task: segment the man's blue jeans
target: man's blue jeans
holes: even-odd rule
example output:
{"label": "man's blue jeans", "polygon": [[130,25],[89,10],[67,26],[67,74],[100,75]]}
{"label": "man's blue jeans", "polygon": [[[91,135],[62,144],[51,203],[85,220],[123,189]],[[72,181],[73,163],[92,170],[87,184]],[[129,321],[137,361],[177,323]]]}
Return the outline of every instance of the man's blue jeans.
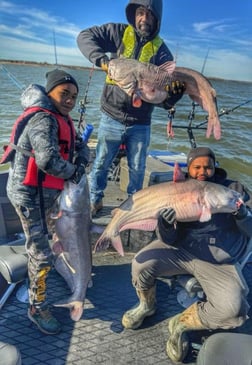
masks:
{"label": "man's blue jeans", "polygon": [[96,156],[90,176],[90,195],[91,203],[97,203],[102,200],[107,183],[107,178],[109,169],[112,164],[113,160],[116,156],[122,143],[126,145],[126,154],[128,163],[129,175],[129,183],[127,189],[128,196],[141,189],[143,184],[146,162],[147,151],[150,141],[150,125],[138,125],[126,126],[104,114],[102,115],[98,131],[98,141],[96,149]]}

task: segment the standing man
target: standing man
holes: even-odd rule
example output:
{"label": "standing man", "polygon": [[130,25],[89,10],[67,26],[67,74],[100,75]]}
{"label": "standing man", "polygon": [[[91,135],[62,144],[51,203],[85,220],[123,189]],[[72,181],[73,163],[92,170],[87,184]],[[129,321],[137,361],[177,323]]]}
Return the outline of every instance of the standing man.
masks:
{"label": "standing man", "polygon": [[[98,142],[96,150],[96,156],[91,173],[90,190],[91,207],[93,217],[103,207],[102,200],[107,183],[108,171],[122,143],[126,145],[126,153],[129,170],[129,183],[126,192],[131,195],[142,188],[145,170],[147,151],[150,141],[150,125],[154,105],[143,101],[140,108],[133,107],[131,98],[107,77],[101,99],[101,109],[102,113],[98,133]],[[136,59],[142,62],[149,62],[158,66],[173,59],[171,52],[159,36],[162,14],[162,0],[130,0],[126,8],[126,16],[129,24],[110,23],[83,30],[79,35],[77,41],[81,52],[93,63],[107,72],[109,60],[107,53],[128,58]],[[167,98],[162,105],[166,110],[170,108],[183,96],[184,86],[178,82],[174,82],[170,90],[167,94]]]}
{"label": "standing man", "polygon": [[53,223],[50,214],[56,200],[64,186],[64,180],[71,179],[74,183],[78,183],[85,172],[85,167],[88,162],[89,152],[87,145],[78,138],[74,128],[73,122],[69,115],[76,103],[78,92],[78,84],[72,76],[63,70],[56,69],[46,74],[47,82],[45,87],[35,84],[30,85],[22,94],[21,103],[24,110],[23,114],[19,117],[14,125],[10,143],[6,149],[0,163],[11,162],[7,186],[7,195],[20,218],[26,238],[26,248],[28,256],[29,302],[28,317],[43,333],[51,335],[56,334],[61,330],[61,325],[52,315],[46,302],[47,278],[52,266],[53,255],[49,245],[48,229],[53,230]]}

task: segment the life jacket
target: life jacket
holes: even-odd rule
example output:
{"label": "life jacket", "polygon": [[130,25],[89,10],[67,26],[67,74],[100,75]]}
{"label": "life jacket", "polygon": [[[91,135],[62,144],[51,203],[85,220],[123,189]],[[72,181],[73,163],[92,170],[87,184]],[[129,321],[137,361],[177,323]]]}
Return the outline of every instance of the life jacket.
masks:
{"label": "life jacket", "polygon": [[[121,49],[122,47],[122,51],[119,55],[125,58],[132,58],[136,45],[136,37],[134,28],[130,25],[128,25],[125,30],[123,35]],[[151,58],[157,54],[158,50],[162,44],[163,42],[162,38],[158,36],[155,37],[155,38],[150,41],[147,42],[142,48],[140,53],[137,59],[141,62],[149,62]],[[112,84],[116,83],[108,77],[110,76],[106,76],[106,83]]]}
{"label": "life jacket", "polygon": [[[38,112],[45,112],[55,117],[58,123],[58,135],[60,151],[59,152],[64,160],[71,160],[73,156],[69,153],[74,150],[75,130],[72,119],[69,116],[67,121],[59,114],[40,107],[32,107],[26,109],[16,121],[13,127],[9,144],[6,148],[0,162],[1,164],[13,161],[16,151],[18,151],[29,156],[26,175],[23,181],[23,185],[37,186],[41,182],[43,187],[62,190],[64,186],[64,179],[60,178],[44,173],[41,175],[37,166],[33,152],[25,150],[16,145],[24,129],[31,117],[35,115]],[[38,180],[38,175],[43,176],[42,182]]]}

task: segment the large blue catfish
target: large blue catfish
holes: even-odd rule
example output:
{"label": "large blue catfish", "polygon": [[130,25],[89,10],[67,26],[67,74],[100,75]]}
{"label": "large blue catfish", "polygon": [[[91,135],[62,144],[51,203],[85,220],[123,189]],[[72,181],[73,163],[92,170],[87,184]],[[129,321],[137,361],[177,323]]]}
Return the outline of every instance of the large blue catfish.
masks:
{"label": "large blue catfish", "polygon": [[59,214],[56,218],[55,225],[56,234],[54,238],[52,249],[56,257],[55,264],[55,268],[65,280],[72,292],[71,296],[54,304],[56,306],[69,308],[72,320],[77,321],[81,318],[83,311],[87,287],[91,279],[92,261],[92,256],[90,230],[91,226],[90,203],[87,177],[84,173],[78,185],[66,180],[64,188],[59,198]]}
{"label": "large blue catfish", "polygon": [[167,90],[173,81],[179,81],[185,84],[186,88],[184,93],[188,95],[192,100],[200,105],[204,110],[208,112],[208,124],[206,134],[208,139],[213,131],[215,139],[221,139],[221,127],[217,109],[216,92],[209,80],[203,75],[195,70],[184,67],[176,67],[175,62],[169,61],[160,66],[149,63],[139,62],[138,60],[122,58],[117,59],[113,59],[109,62],[108,75],[116,84],[130,96],[132,96],[132,100],[133,106],[141,106],[141,100],[155,104],[161,104],[167,97]]}
{"label": "large blue catfish", "polygon": [[153,231],[156,227],[160,211],[165,208],[172,207],[176,212],[176,220],[182,222],[199,221],[204,222],[210,220],[212,214],[224,212],[235,212],[241,203],[241,196],[239,193],[221,185],[205,181],[200,181],[193,179],[175,182],[171,181],[161,183],[147,187],[135,193],[121,204],[118,208],[114,209],[112,213],[112,219],[102,234],[97,241],[95,247],[95,251],[100,251],[105,249],[111,244],[120,255],[124,255],[123,245],[120,236],[120,232],[130,229],[134,229],[148,231]]}

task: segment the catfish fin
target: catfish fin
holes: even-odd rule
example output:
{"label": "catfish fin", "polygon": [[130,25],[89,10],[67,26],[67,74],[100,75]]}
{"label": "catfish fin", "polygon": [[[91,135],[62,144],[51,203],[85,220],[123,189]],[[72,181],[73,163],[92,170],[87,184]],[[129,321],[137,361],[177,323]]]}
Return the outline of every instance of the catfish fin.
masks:
{"label": "catfish fin", "polygon": [[122,256],[124,256],[124,252],[122,243],[121,238],[119,234],[118,234],[111,239],[110,237],[109,237],[105,235],[102,235],[97,241],[94,248],[94,252],[97,252],[105,250],[111,245],[113,246],[118,253]]}
{"label": "catfish fin", "polygon": [[84,307],[83,303],[77,300],[72,300],[72,298],[66,298],[65,300],[61,300],[55,303],[53,303],[53,306],[58,307],[68,308],[70,311],[70,316],[73,321],[79,321],[82,315],[84,308]]}
{"label": "catfish fin", "polygon": [[184,181],[185,181],[185,175],[180,166],[176,161],[174,165],[173,178],[173,182]]}
{"label": "catfish fin", "polygon": [[120,256],[124,256],[124,252],[123,245],[121,240],[120,235],[119,235],[114,238],[112,238],[111,243],[114,248],[120,255]]}
{"label": "catfish fin", "polygon": [[139,220],[135,222],[130,222],[122,226],[119,230],[119,232],[121,232],[128,229],[133,229],[147,231],[152,231],[156,229],[157,223],[157,219],[155,218],[151,218],[147,219]]}
{"label": "catfish fin", "polygon": [[176,66],[176,62],[174,61],[168,61],[163,64],[159,66],[159,68],[160,70],[168,72],[171,75],[174,71]]}
{"label": "catfish fin", "polygon": [[119,208],[117,207],[118,208],[114,208],[111,212],[111,216],[113,217],[117,212],[118,210],[119,212]]}
{"label": "catfish fin", "polygon": [[216,124],[218,125],[214,125],[214,136],[216,140],[219,140],[221,137],[221,129],[220,125]]}
{"label": "catfish fin", "polygon": [[199,221],[202,222],[206,222],[210,220],[212,215],[210,209],[208,207],[204,206],[203,206]]}

